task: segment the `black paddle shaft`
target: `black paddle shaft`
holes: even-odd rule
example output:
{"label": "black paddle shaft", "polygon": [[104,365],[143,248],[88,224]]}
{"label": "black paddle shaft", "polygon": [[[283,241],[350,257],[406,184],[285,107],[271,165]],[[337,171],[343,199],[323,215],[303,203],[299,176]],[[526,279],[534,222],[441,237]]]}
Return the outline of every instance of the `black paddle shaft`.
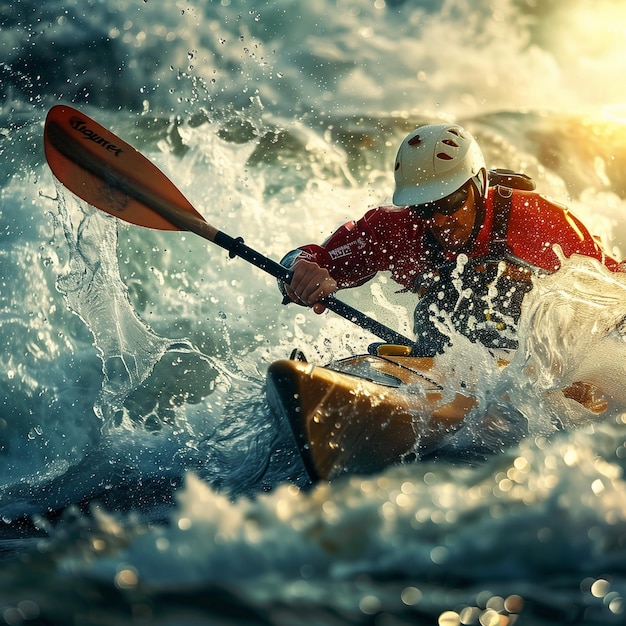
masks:
{"label": "black paddle shaft", "polygon": [[[289,284],[294,274],[291,270],[254,250],[246,245],[241,237],[234,238],[219,230],[212,242],[229,251],[230,258],[238,256],[283,282]],[[387,342],[400,345],[411,346],[414,342],[401,334],[375,320],[331,295],[321,300],[322,304],[330,310],[372,333]]]}

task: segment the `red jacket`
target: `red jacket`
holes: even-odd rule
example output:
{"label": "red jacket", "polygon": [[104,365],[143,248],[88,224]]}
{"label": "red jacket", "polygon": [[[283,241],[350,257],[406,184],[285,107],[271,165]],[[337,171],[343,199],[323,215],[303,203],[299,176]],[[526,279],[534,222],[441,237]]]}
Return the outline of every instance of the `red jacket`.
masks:
{"label": "red jacket", "polygon": [[[382,206],[369,211],[358,221],[345,223],[320,246],[314,244],[302,246],[303,256],[327,268],[341,288],[356,286],[367,281],[380,271],[390,271],[395,281],[408,289],[417,290],[420,285],[420,277],[438,269],[442,261],[453,261],[459,253],[445,254],[427,230],[423,221],[409,207],[401,208]],[[575,253],[595,258],[612,271],[619,270],[619,263],[605,253],[583,224],[564,207],[556,204],[536,192],[513,190],[506,234],[506,241],[511,256],[546,272],[558,270],[559,261],[551,246],[559,243],[566,257]],[[494,197],[497,192],[495,187],[489,189],[481,224],[478,225],[463,252],[470,258],[483,257],[495,252],[494,240],[497,236],[494,224]]]}

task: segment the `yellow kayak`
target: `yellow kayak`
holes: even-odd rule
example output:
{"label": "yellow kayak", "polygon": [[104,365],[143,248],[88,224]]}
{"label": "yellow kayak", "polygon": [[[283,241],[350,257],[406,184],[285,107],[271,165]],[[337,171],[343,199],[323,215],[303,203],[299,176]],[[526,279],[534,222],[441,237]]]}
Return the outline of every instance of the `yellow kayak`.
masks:
{"label": "yellow kayak", "polygon": [[267,394],[271,406],[291,427],[307,470],[312,480],[331,479],[345,473],[372,473],[394,464],[416,459],[419,454],[432,448],[447,434],[457,429],[476,402],[472,397],[459,394],[450,402],[442,403],[442,391],[445,374],[437,369],[435,359],[404,356],[402,347],[388,347],[377,355],[361,355],[335,362],[328,366],[317,366],[294,358],[276,361],[269,366],[267,376]]}

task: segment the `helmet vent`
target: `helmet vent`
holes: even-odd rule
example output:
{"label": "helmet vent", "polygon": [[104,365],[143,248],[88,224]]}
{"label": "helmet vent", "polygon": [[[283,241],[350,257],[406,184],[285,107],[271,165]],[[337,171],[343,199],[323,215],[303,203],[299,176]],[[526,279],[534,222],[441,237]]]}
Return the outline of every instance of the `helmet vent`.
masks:
{"label": "helmet vent", "polygon": [[444,160],[452,160],[455,158],[454,157],[448,154],[441,152],[436,154],[437,158]]}
{"label": "helmet vent", "polygon": [[450,139],[446,139],[442,140],[442,144],[443,143],[450,146],[457,148],[459,147],[459,144],[456,142]]}
{"label": "helmet vent", "polygon": [[422,141],[420,136],[418,135],[416,135],[409,140],[407,141],[408,145],[412,146],[416,146],[420,145],[421,141]]}

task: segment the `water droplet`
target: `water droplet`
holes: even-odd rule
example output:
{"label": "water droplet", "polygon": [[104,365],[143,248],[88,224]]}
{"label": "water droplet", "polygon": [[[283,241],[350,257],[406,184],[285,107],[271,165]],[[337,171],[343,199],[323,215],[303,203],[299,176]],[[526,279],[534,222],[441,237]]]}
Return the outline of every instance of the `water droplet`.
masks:
{"label": "water droplet", "polygon": [[439,616],[438,621],[438,626],[460,626],[460,618],[459,614],[454,611],[446,611]]}

